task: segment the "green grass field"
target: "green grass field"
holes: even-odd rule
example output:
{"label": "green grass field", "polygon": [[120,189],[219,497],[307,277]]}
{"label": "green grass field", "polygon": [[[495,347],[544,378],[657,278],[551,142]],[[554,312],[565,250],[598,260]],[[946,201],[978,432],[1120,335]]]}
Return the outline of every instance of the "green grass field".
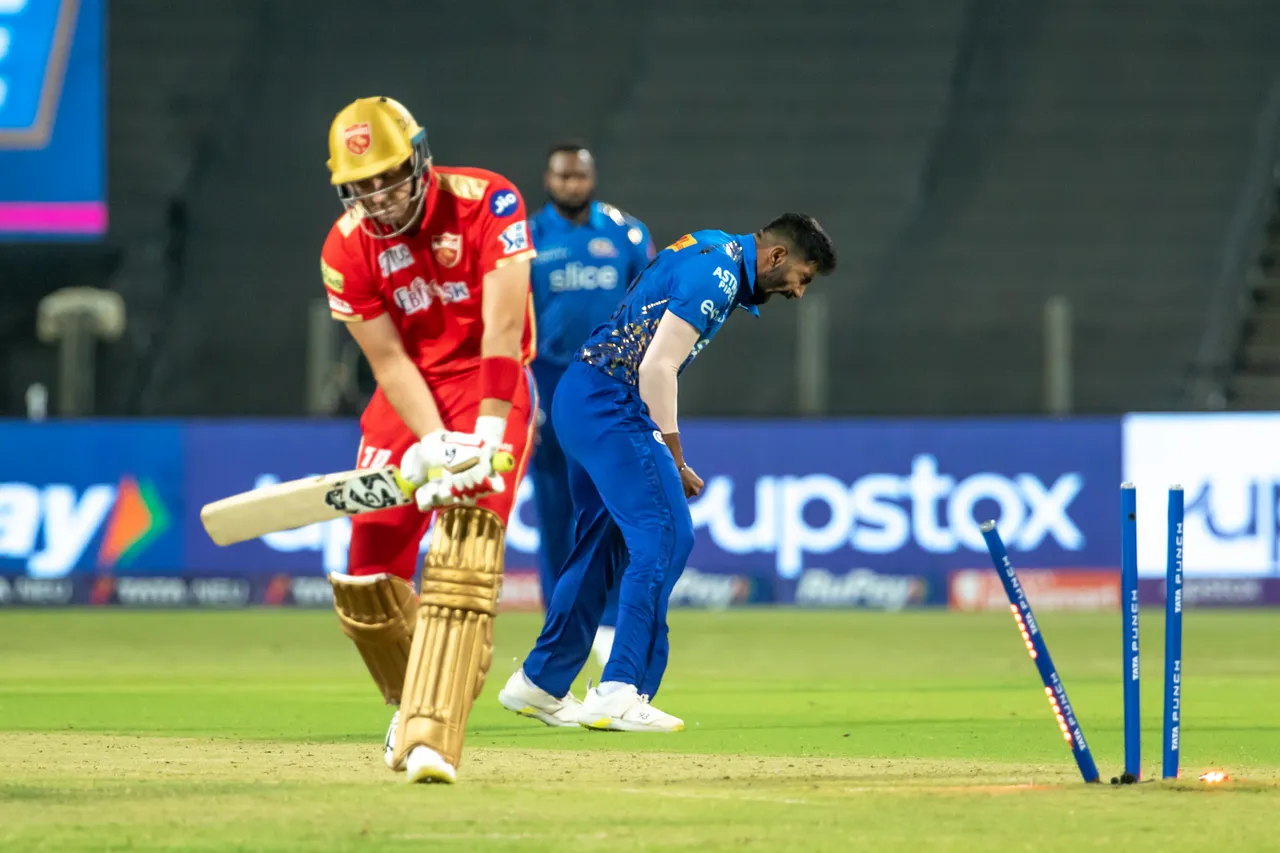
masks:
{"label": "green grass field", "polygon": [[[381,740],[389,715],[330,612],[217,612],[17,611],[0,612],[0,849],[8,851],[229,850],[777,850],[832,851],[896,849],[1017,851],[1272,849],[1280,804],[1280,615],[1261,612],[1190,612],[1185,627],[1184,781],[1127,787],[1084,786],[1051,716],[1041,685],[1007,614],[748,611],[674,613],[672,666],[657,705],[686,719],[688,731],[671,735],[626,735],[547,729],[504,712],[493,697],[538,630],[535,616],[503,615],[490,681],[474,712],[458,786],[408,786],[381,764]],[[1119,614],[1045,614],[1041,623],[1105,779],[1119,772],[1122,754]],[[1163,628],[1154,607],[1144,618],[1144,764],[1148,776],[1158,775]],[[1225,768],[1237,781],[1212,788],[1194,781],[1200,771]]]}

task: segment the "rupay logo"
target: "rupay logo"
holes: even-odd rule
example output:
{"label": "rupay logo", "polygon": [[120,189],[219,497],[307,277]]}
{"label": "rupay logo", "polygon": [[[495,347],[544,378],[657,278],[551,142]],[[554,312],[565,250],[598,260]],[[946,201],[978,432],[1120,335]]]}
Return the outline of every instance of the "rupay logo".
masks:
{"label": "rupay logo", "polygon": [[[987,471],[960,479],[940,473],[936,457],[922,453],[913,458],[910,475],[873,473],[848,483],[826,474],[758,478],[755,483],[754,520],[746,527],[737,524],[733,479],[725,476],[710,477],[702,498],[691,506],[695,529],[705,527],[716,546],[730,553],[774,552],[778,575],[789,580],[801,575],[806,554],[828,554],[847,547],[860,553],[886,554],[898,551],[912,543],[923,551],[936,554],[953,553],[961,549],[983,554],[986,548],[978,525],[988,517],[997,517],[999,530],[1012,550],[1033,551],[1050,537],[1064,550],[1077,551],[1084,547],[1085,538],[1070,516],[1069,507],[1085,483],[1080,473],[1064,473],[1049,486],[1029,472],[1009,477]],[[982,503],[992,504],[992,511],[976,512]],[[825,509],[826,521],[817,523],[810,517],[822,514]]]}
{"label": "rupay logo", "polygon": [[34,577],[60,577],[70,572],[81,560],[89,544],[101,528],[103,534],[97,557],[97,567],[107,569],[128,565],[170,526],[170,518],[152,483],[125,475],[118,484],[92,484],[79,493],[71,484],[53,483],[38,487],[29,483],[15,482],[0,484],[0,559],[25,560],[28,573]]}

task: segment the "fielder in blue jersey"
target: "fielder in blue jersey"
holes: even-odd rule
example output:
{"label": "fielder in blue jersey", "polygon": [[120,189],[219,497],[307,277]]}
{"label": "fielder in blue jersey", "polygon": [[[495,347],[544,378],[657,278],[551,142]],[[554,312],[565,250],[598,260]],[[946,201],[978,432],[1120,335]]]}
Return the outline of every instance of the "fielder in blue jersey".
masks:
{"label": "fielder in blue jersey", "polygon": [[[684,458],[677,425],[677,377],[709,343],[731,313],[740,308],[752,314],[774,294],[799,299],[814,276],[829,274],[837,263],[832,242],[813,217],[787,213],[752,235],[699,230],[666,247],[632,283],[615,313],[592,332],[561,379],[551,408],[566,461],[575,513],[574,547],[555,587],[542,632],[520,671],[514,673],[498,696],[504,707],[550,724],[622,731],[680,731],[684,722],[648,703],[658,690],[668,661],[667,603],[694,543],[688,498],[698,495],[704,484]],[[614,645],[600,683],[579,703],[569,689],[588,657],[612,575],[618,570],[620,545],[628,557],[620,582],[619,617]]]}
{"label": "fielder in blue jersey", "polygon": [[[656,254],[648,231],[640,221],[607,204],[593,200],[596,178],[595,162],[587,148],[576,141],[555,145],[548,154],[545,184],[550,201],[528,221],[537,254],[533,263],[531,281],[537,330],[537,355],[532,367],[541,403],[538,440],[530,465],[540,532],[539,572],[544,603],[551,601],[557,575],[567,562],[573,541],[573,512],[565,456],[560,447],[551,404],[560,379],[593,329],[612,314],[632,280]],[[618,588],[611,587],[593,646],[602,665],[608,660],[617,618]]]}

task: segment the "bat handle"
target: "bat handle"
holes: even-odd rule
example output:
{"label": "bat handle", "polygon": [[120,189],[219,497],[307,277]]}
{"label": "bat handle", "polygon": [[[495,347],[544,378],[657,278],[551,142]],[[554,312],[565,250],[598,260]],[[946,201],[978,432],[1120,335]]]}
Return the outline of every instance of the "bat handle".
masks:
{"label": "bat handle", "polygon": [[[498,451],[492,455],[491,463],[494,473],[507,473],[515,469],[515,460],[513,454],[508,451]],[[397,470],[396,475],[397,484],[406,496],[412,497],[418,486],[408,480]],[[449,469],[441,467],[439,468],[430,468],[427,473],[427,481],[436,479],[443,475]]]}

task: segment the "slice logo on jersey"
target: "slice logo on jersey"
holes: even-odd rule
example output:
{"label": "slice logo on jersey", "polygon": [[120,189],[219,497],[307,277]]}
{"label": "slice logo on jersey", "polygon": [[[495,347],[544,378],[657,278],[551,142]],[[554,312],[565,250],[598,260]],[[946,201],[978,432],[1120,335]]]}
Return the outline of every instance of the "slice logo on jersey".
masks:
{"label": "slice logo on jersey", "polygon": [[610,258],[618,256],[618,251],[614,243],[606,238],[593,238],[588,244],[588,251],[591,256],[598,258]]}
{"label": "slice logo on jersey", "polygon": [[445,232],[431,238],[431,246],[436,262],[444,267],[454,267],[461,259],[462,239],[460,234]]}
{"label": "slice logo on jersey", "polygon": [[549,290],[554,293],[585,290],[612,290],[617,286],[619,279],[617,270],[612,266],[607,265],[598,267],[575,262],[568,263],[563,269],[550,271],[549,280]]}
{"label": "slice logo on jersey", "polygon": [[387,278],[393,273],[411,266],[414,261],[413,254],[405,244],[396,244],[379,254],[378,261],[382,276]]}
{"label": "slice logo on jersey", "polygon": [[369,122],[363,122],[347,126],[343,132],[344,142],[347,148],[353,155],[360,156],[367,152],[371,144],[371,131]]}
{"label": "slice logo on jersey", "polygon": [[342,274],[330,266],[321,258],[321,269],[323,282],[329,289],[337,293],[342,293],[344,285],[344,278]]}
{"label": "slice logo on jersey", "polygon": [[331,311],[339,313],[349,315],[354,313],[352,307],[349,303],[333,294],[331,292],[328,296],[328,301]]}
{"label": "slice logo on jersey", "polygon": [[408,287],[397,288],[393,294],[397,306],[407,315],[426,310],[435,300],[447,305],[470,298],[470,292],[466,282],[428,282],[421,277],[415,277]]}
{"label": "slice logo on jersey", "polygon": [[696,241],[691,234],[686,234],[670,245],[667,248],[673,251],[679,251],[690,246],[694,245]]}
{"label": "slice logo on jersey", "polygon": [[522,220],[513,223],[503,230],[499,236],[505,255],[510,255],[529,249],[528,229],[526,221]]}
{"label": "slice logo on jersey", "polygon": [[518,198],[515,192],[511,190],[503,190],[493,194],[490,199],[490,207],[491,211],[495,217],[504,217],[509,215],[517,209],[518,205]]}

